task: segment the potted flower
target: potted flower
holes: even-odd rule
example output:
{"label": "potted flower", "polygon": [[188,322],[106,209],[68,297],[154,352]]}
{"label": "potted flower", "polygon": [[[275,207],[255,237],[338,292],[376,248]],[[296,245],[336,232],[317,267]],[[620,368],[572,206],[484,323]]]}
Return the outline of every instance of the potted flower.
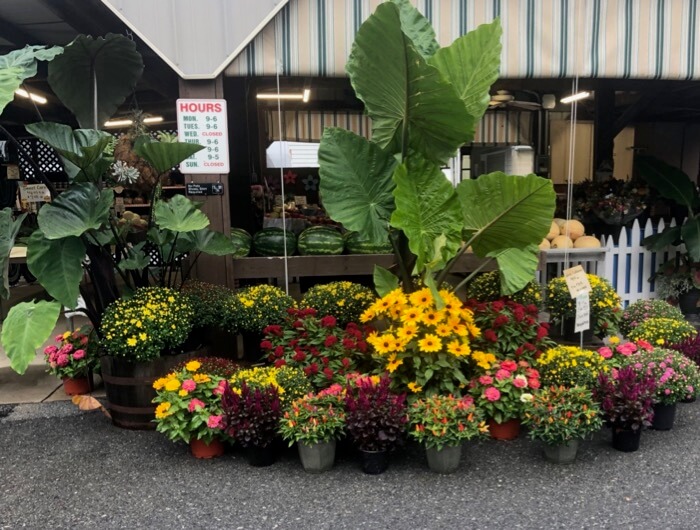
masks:
{"label": "potted flower", "polygon": [[361,315],[375,300],[375,295],[372,290],[360,284],[347,281],[340,281],[316,285],[310,288],[304,295],[299,305],[303,308],[315,308],[320,316],[333,315],[337,320],[339,326],[343,327],[352,322],[358,322]]}
{"label": "potted flower", "polygon": [[89,338],[92,333],[92,327],[86,326],[80,330],[68,331],[55,337],[55,341],[60,346],[50,345],[44,349],[45,360],[48,366],[47,371],[52,374],[62,379],[65,393],[70,396],[89,393],[91,389],[91,374],[99,365],[94,343],[90,343]]}
{"label": "potted flower", "polygon": [[489,431],[492,438],[500,440],[511,440],[518,437],[520,430],[520,422],[524,405],[532,391],[540,388],[539,372],[523,360],[517,361],[509,359],[494,363],[490,369],[484,371],[469,382],[469,393],[474,399],[476,407],[484,412],[488,419]]}
{"label": "potted flower", "polygon": [[637,325],[629,334],[628,338],[632,341],[636,342],[641,340],[649,343],[656,347],[663,347],[681,342],[697,335],[697,331],[694,326],[685,320],[679,320],[671,318],[651,318]]}
{"label": "potted flower", "polygon": [[224,451],[223,438],[223,414],[221,398],[226,380],[220,376],[208,372],[199,360],[190,360],[180,369],[154,381],[153,386],[157,396],[152,400],[156,405],[155,416],[156,430],[164,434],[172,441],[180,440],[189,444],[192,455],[198,458],[212,458],[220,456]]}
{"label": "potted flower", "polygon": [[349,381],[346,387],[345,403],[346,417],[346,429],[354,441],[362,456],[362,470],[368,474],[381,474],[387,469],[389,462],[389,452],[402,441],[408,419],[406,411],[406,394],[394,394],[390,389],[391,382],[386,374],[380,377],[361,376]]}
{"label": "potted flower", "polygon": [[425,446],[429,469],[438,473],[451,473],[457,470],[461,456],[462,441],[488,435],[488,427],[484,421],[482,412],[474,406],[474,400],[471,396],[462,397],[433,395],[424,397],[413,402],[409,409],[409,436]]}
{"label": "potted flower", "polygon": [[230,331],[232,325],[230,312],[226,310],[226,302],[235,292],[223,286],[195,280],[188,280],[182,287],[181,291],[187,295],[194,311],[193,328],[193,334],[199,337],[206,346],[211,354],[234,358],[236,353],[235,348],[236,339],[235,334]]}
{"label": "potted flower", "polygon": [[295,400],[313,391],[313,388],[309,380],[302,370],[287,366],[278,367],[268,366],[263,366],[239,370],[232,374],[228,381],[234,392],[239,393],[244,382],[250,389],[258,389],[262,390],[269,386],[274,387],[278,392],[281,405],[284,411]]}
{"label": "potted flower", "polygon": [[[696,366],[700,366],[700,336],[697,335],[692,338],[687,339],[679,343],[669,346],[672,349],[679,352],[694,362]],[[698,393],[700,390],[700,385],[698,381],[694,384],[691,383],[691,388],[688,389],[688,395],[680,402],[685,403],[691,403],[696,401]]]}
{"label": "potted flower", "polygon": [[250,465],[257,467],[265,467],[273,464],[276,459],[276,452],[273,446],[282,412],[279,390],[275,386],[270,385],[259,388],[249,387],[244,380],[239,388],[233,388],[225,383],[223,388],[222,403],[225,433],[247,450],[248,461]]}
{"label": "potted flower", "polygon": [[692,263],[688,255],[679,255],[674,259],[661,264],[656,272],[650,279],[654,281],[657,296],[670,303],[677,304],[682,315],[688,315],[697,313],[697,305],[700,298],[700,277],[697,273],[700,269],[697,263]]}
{"label": "potted flower", "polygon": [[542,302],[542,286],[534,280],[527,283],[525,287],[515,293],[511,294],[504,298],[501,292],[501,279],[498,271],[490,271],[481,274],[469,282],[466,287],[466,299],[484,303],[498,301],[496,300],[508,299],[524,306],[532,305],[539,307]]}
{"label": "potted flower", "polygon": [[523,422],[527,427],[530,438],[544,442],[544,455],[547,460],[554,463],[567,464],[575,460],[580,440],[600,429],[603,423],[602,416],[598,403],[593,399],[590,389],[578,386],[571,387],[559,386],[551,386],[532,393],[530,399],[526,401]]}
{"label": "potted flower", "polygon": [[548,350],[535,361],[535,366],[539,371],[543,386],[547,387],[554,386],[563,386],[572,387],[577,386],[591,389],[595,386],[599,373],[609,373],[610,368],[601,354],[595,351],[583,349],[575,346],[558,346]]}
{"label": "potted flower", "polygon": [[302,370],[309,380],[318,391],[335,383],[344,383],[346,374],[357,370],[360,365],[366,364],[368,345],[364,338],[364,332],[355,324],[351,322],[344,328],[340,327],[335,317],[331,315],[319,317],[316,310],[311,308],[299,309],[289,308],[287,317],[282,325],[271,325],[264,328],[264,339],[260,344],[261,349],[268,354],[266,359],[277,367],[288,366]]}
{"label": "potted flower", "polygon": [[620,320],[619,327],[620,332],[625,336],[629,336],[629,333],[637,326],[649,319],[656,318],[668,318],[676,320],[685,320],[685,318],[679,309],[673,306],[664,300],[638,300],[627,307],[623,312]]}
{"label": "potted flower", "polygon": [[193,310],[186,297],[177,291],[160,287],[138,289],[132,298],[120,298],[108,307],[102,319],[101,333],[103,337],[101,344],[107,355],[101,357],[101,370],[114,424],[125,428],[148,429],[155,428],[152,422],[155,408],[151,401],[156,397],[152,385],[155,379],[166,374],[179,362],[192,356],[193,352],[185,352],[182,347],[192,328]]}
{"label": "potted flower", "polygon": [[606,364],[611,367],[619,368],[627,364],[627,359],[641,349],[642,350],[650,351],[654,349],[652,345],[646,341],[640,340],[636,342],[621,342],[619,338],[615,336],[608,339],[608,346],[600,347],[597,351],[600,356],[604,359]]}
{"label": "potted flower", "polygon": [[345,416],[343,398],[344,389],[341,385],[336,384],[316,394],[311,393],[292,402],[290,407],[286,410],[280,422],[279,431],[283,439],[288,440],[290,446],[296,442],[301,462],[305,471],[312,473],[322,472],[332,468],[335,458],[336,440],[341,436],[345,423]]}
{"label": "potted flower", "polygon": [[625,452],[633,452],[639,449],[642,428],[650,426],[654,413],[653,408],[656,391],[656,381],[653,376],[641,373],[630,366],[617,370],[613,370],[611,374],[599,374],[598,383],[593,392],[594,397],[600,405],[605,421],[611,425],[613,433],[612,444],[615,449]]}

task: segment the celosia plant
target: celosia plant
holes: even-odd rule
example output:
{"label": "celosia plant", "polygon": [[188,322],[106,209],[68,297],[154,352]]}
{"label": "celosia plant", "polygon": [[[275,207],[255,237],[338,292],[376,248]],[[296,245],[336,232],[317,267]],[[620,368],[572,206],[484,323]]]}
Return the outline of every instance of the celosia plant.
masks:
{"label": "celosia plant", "polygon": [[[481,274],[467,284],[466,291],[466,300],[472,299],[478,302],[492,302],[504,298],[501,292],[501,280],[499,271],[490,271]],[[508,299],[525,306],[532,305],[539,307],[542,301],[542,286],[532,279],[524,288],[517,292],[506,297]]]}
{"label": "celosia plant", "polygon": [[620,321],[619,326],[620,332],[627,337],[631,331],[640,324],[652,318],[670,318],[676,320],[685,321],[685,318],[679,309],[673,306],[664,300],[639,300],[629,305],[623,312]]}
{"label": "celosia plant", "polygon": [[186,340],[192,328],[193,309],[186,296],[172,289],[160,287],[138,288],[133,297],[128,299],[124,298],[118,299],[107,308],[103,316],[101,329],[103,337],[102,344],[109,355],[121,357],[134,361],[146,361],[159,357],[161,353],[176,349]]}
{"label": "celosia plant", "polygon": [[56,336],[55,340],[60,346],[50,345],[44,349],[45,360],[48,366],[47,371],[53,375],[62,378],[75,378],[86,377],[91,370],[95,370],[99,365],[99,360],[97,356],[97,350],[94,346],[95,340],[91,346],[90,338],[92,331],[92,327],[86,326],[80,330],[68,331]]}
{"label": "celosia plant", "polygon": [[656,391],[656,382],[653,376],[639,373],[633,368],[628,366],[619,370],[614,370],[609,374],[601,374],[593,391],[594,397],[599,404],[605,421],[609,422],[614,428],[622,430],[636,430],[650,426],[653,418],[653,408]]}
{"label": "celosia plant", "polygon": [[469,393],[473,397],[477,408],[484,411],[486,417],[492,419],[498,423],[503,423],[509,420],[521,418],[524,403],[531,399],[531,392],[540,388],[539,372],[523,360],[517,361],[508,359],[495,364],[489,369],[472,379],[469,383]]}
{"label": "celosia plant", "polygon": [[245,448],[251,447],[264,448],[270,445],[276,436],[282,412],[281,403],[278,388],[271,385],[258,388],[249,387],[244,380],[237,392],[225,383],[222,398],[222,406],[224,418],[224,432]]}
{"label": "celosia plant", "polygon": [[242,288],[226,300],[225,311],[229,312],[225,318],[230,330],[234,332],[242,331],[260,333],[266,326],[283,323],[286,314],[286,310],[291,307],[295,307],[295,301],[280,288],[265,284]]}
{"label": "celosia plant", "polygon": [[157,379],[153,384],[156,394],[153,402],[157,404],[155,415],[156,429],[173,441],[181,440],[187,443],[194,439],[209,443],[214,439],[223,437],[223,421],[221,399],[226,380],[216,375],[206,373],[198,360],[190,360],[181,369],[170,373],[165,377]]}
{"label": "celosia plant", "polygon": [[656,348],[651,351],[639,351],[627,358],[627,366],[631,367],[641,376],[652,376],[656,385],[655,402],[670,405],[682,400],[696,396],[698,392],[697,386],[700,375],[697,365],[680,353],[669,349]]}
{"label": "celosia plant", "polygon": [[523,416],[523,424],[528,426],[528,431],[530,438],[542,441],[550,445],[563,445],[573,440],[582,439],[600,429],[603,424],[602,416],[598,403],[594,400],[590,389],[581,387],[568,387],[561,386],[542,389],[532,394],[533,398],[526,403]]}
{"label": "celosia plant", "polygon": [[330,442],[337,439],[342,435],[345,424],[344,397],[344,388],[338,383],[317,394],[309,394],[292,402],[291,406],[286,410],[280,422],[279,431],[283,439],[288,440],[290,446],[296,442],[308,445]]}
{"label": "celosia plant", "polygon": [[437,394],[457,393],[460,386],[468,383],[462,371],[467,367],[471,351],[470,340],[478,336],[480,332],[473,319],[472,311],[463,307],[459,299],[452,293],[445,290],[439,291],[444,306],[439,310],[429,288],[423,288],[408,295],[398,288],[375,302],[361,317],[362,323],[377,318],[385,326],[384,331],[368,335],[367,341],[373,347],[382,370],[386,370],[390,374],[393,390],[404,391],[409,390],[414,393]]}
{"label": "celosia plant", "polygon": [[347,281],[340,281],[316,285],[310,288],[304,295],[299,305],[304,308],[315,308],[320,316],[332,315],[336,318],[340,326],[344,326],[351,322],[358,322],[361,315],[375,300],[376,296],[372,290],[362,285]]}
{"label": "celosia plant", "polygon": [[232,325],[230,312],[226,311],[226,303],[230,297],[234,295],[234,291],[224,286],[195,280],[189,280],[181,287],[181,292],[187,295],[194,311],[193,323],[195,328],[212,327],[223,329],[230,329]]}
{"label": "celosia plant", "polygon": [[263,389],[269,386],[274,387],[278,393],[282,405],[286,406],[295,400],[307,394],[313,390],[309,380],[301,370],[295,368],[284,366],[279,368],[273,367],[256,367],[251,369],[239,370],[232,375],[229,380],[229,384],[233,392],[239,394],[244,382],[249,388],[256,389]]}
{"label": "celosia plant", "polygon": [[539,370],[543,386],[561,386],[572,387],[577,386],[590,389],[594,387],[599,374],[609,372],[610,368],[601,354],[595,351],[582,349],[574,346],[558,346],[548,350],[535,361],[535,366]]}
{"label": "celosia plant", "polygon": [[409,435],[428,448],[434,448],[440,450],[444,447],[459,446],[463,441],[488,435],[488,428],[484,420],[482,411],[474,406],[474,399],[470,396],[461,397],[433,395],[414,401],[409,409]]}
{"label": "celosia plant", "polygon": [[700,366],[700,335],[695,335],[695,336],[675,344],[670,345],[669,347],[681,353],[692,360],[698,365]]}
{"label": "celosia plant", "polygon": [[637,326],[629,333],[628,338],[633,341],[643,340],[651,344],[656,347],[662,347],[681,342],[697,335],[695,327],[686,321],[667,318],[653,318],[641,323]]}

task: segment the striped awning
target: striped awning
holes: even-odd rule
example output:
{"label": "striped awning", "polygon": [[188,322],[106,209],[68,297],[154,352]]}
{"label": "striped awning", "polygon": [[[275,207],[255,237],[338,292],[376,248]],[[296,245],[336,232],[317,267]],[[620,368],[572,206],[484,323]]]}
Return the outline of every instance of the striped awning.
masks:
{"label": "striped awning", "polygon": [[[272,108],[266,112],[265,119],[266,137],[268,141],[319,142],[325,127],[343,127],[369,139],[371,133],[371,121],[369,117],[357,112],[329,111],[309,111],[299,110],[278,112]],[[477,127],[473,141],[473,145],[532,145],[532,113],[527,111],[487,111]]]}
{"label": "striped awning", "polygon": [[[699,0],[413,0],[416,7],[422,11],[435,27],[439,44],[445,45],[477,26],[500,16],[504,30],[501,78],[526,78],[589,77],[687,80],[700,78]],[[228,76],[266,76],[270,75],[344,77],[346,61],[356,32],[362,22],[374,11],[381,0],[291,0],[226,69]]]}

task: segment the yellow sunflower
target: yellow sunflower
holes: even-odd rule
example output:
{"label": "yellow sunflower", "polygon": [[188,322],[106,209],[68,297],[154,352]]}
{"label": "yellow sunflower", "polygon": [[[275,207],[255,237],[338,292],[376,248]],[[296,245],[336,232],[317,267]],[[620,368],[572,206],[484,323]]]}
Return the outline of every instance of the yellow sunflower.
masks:
{"label": "yellow sunflower", "polygon": [[419,340],[418,343],[419,349],[423,352],[428,353],[440,351],[442,348],[442,343],[440,339],[437,335],[431,334],[425,334],[423,339]]}

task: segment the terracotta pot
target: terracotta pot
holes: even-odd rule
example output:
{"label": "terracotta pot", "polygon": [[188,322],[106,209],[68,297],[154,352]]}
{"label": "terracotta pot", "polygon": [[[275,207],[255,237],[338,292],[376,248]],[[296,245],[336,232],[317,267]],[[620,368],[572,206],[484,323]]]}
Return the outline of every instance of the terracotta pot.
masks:
{"label": "terracotta pot", "polygon": [[89,379],[87,377],[71,378],[67,377],[63,379],[63,387],[66,394],[70,396],[88,394],[91,390]]}
{"label": "terracotta pot", "polygon": [[189,444],[191,453],[195,458],[205,459],[209,459],[221,456],[224,452],[224,445],[221,440],[213,439],[209,444],[201,440],[192,439]]}
{"label": "terracotta pot", "polygon": [[502,423],[499,423],[492,419],[489,419],[488,422],[491,438],[498,440],[515,440],[519,435],[521,422],[517,419],[512,419]]}

